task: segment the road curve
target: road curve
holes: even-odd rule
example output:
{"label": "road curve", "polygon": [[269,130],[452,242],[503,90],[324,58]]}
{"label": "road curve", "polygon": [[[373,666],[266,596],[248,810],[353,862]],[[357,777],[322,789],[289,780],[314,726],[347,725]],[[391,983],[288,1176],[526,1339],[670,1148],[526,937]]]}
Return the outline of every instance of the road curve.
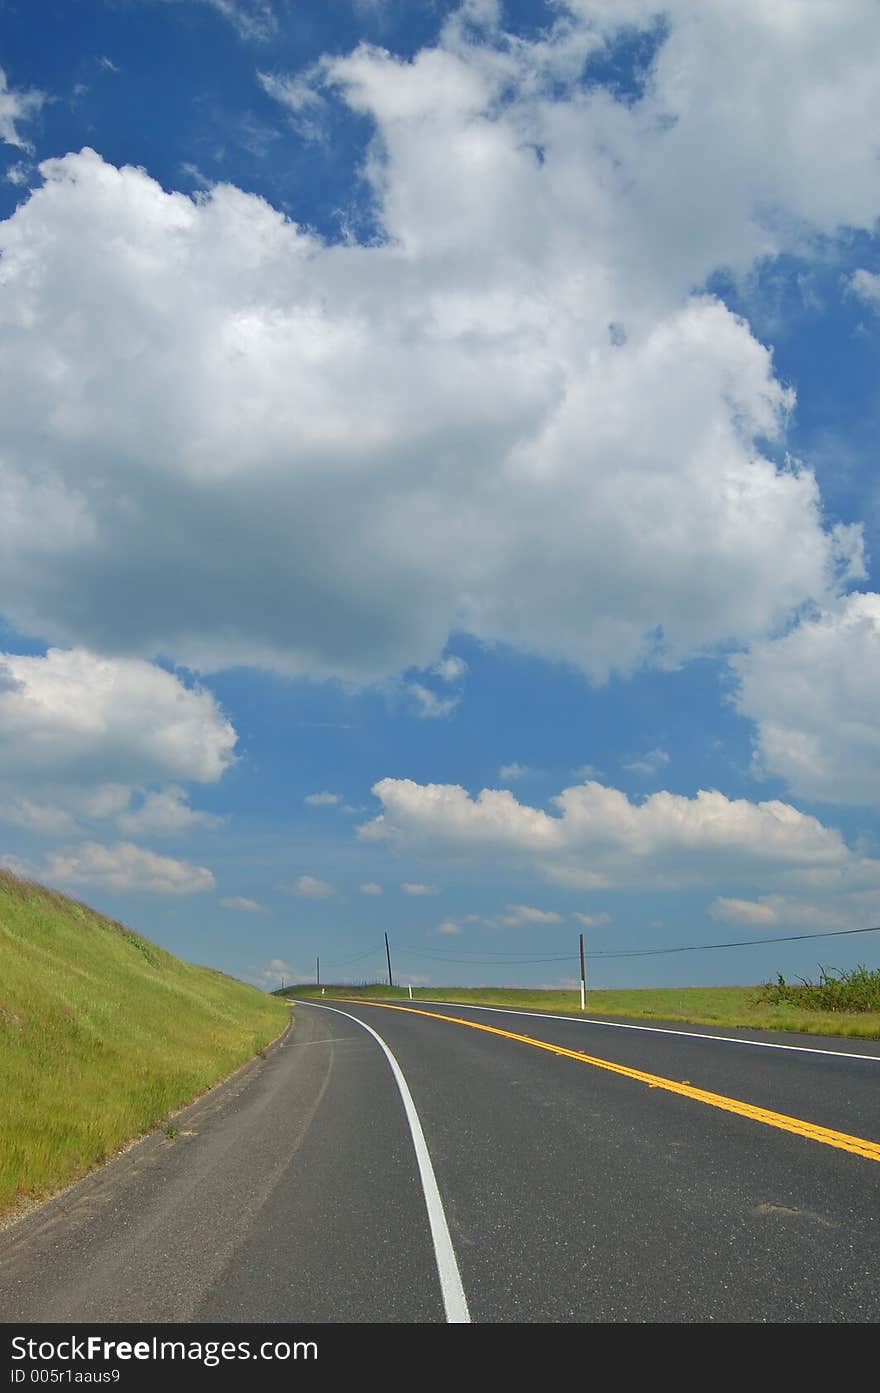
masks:
{"label": "road curve", "polygon": [[[879,1319],[880,1047],[875,1043],[689,1028],[669,1029],[418,1002],[407,1008],[329,1000],[295,1004],[296,1030],[264,1061],[182,1114],[174,1141],[155,1136],[0,1235],[0,1305],[7,1321],[444,1322],[872,1322]],[[404,1080],[435,1183],[434,1217],[413,1127],[389,1054]],[[465,1306],[449,1305],[450,1251]]]}
{"label": "road curve", "polygon": [[[875,1321],[880,1313],[880,1245],[876,1215],[880,1184],[880,1050],[876,1044],[693,1028],[663,1031],[426,1003],[402,1010],[337,1003],[380,1030],[407,1075],[430,1144],[473,1321],[805,1322]],[[686,1080],[691,1088],[869,1146],[867,1156],[665,1089]],[[517,1033],[656,1080],[653,1084],[512,1038]]]}

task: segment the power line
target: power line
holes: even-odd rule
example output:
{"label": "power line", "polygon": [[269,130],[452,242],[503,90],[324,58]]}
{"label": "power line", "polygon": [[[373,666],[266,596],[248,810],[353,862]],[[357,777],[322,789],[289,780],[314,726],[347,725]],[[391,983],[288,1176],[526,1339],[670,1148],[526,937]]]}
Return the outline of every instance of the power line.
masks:
{"label": "power line", "polygon": [[667,954],[690,951],[700,951],[708,949],[761,945],[767,943],[773,943],[831,937],[876,932],[880,932],[880,925],[864,928],[789,935],[776,937],[750,940],[737,940],[724,943],[697,945],[689,945],[672,948],[656,949],[639,949],[591,953],[590,957],[615,958]]}
{"label": "power line", "polygon": [[576,955],[570,954],[559,954],[548,957],[526,958],[478,958],[474,957],[464,958],[441,957],[411,949],[410,955],[420,958],[443,963],[473,966],[478,965],[500,966],[507,965],[514,965],[519,966],[537,964],[556,963],[576,960]]}
{"label": "power line", "polygon": [[342,960],[337,960],[330,962],[325,962],[325,967],[334,967],[343,966],[355,962],[360,961],[368,957],[378,955],[381,950],[371,948],[365,952]]}
{"label": "power line", "polygon": [[[880,925],[865,928],[834,930],[713,943],[660,948],[605,950],[594,951],[588,955],[592,959],[617,959],[647,956],[657,956],[696,951],[702,951],[817,939],[880,932]],[[397,951],[418,958],[451,965],[478,966],[520,966],[570,962],[577,962],[577,954],[572,952],[551,954],[538,957],[521,954],[497,954],[452,956],[444,951],[427,951],[414,947],[398,946]],[[372,948],[364,952],[341,960],[325,963],[326,967],[340,967],[381,955],[381,948]]]}
{"label": "power line", "polygon": [[[397,952],[407,952],[422,956],[431,956],[440,961],[453,961],[462,962],[473,961],[487,962],[498,961],[503,962],[534,961],[532,955],[527,953],[517,954],[494,954],[485,949],[482,953],[470,954],[465,954],[459,957],[448,957],[449,952],[455,954],[455,950],[440,950],[426,954],[421,948],[409,947],[397,945]],[[555,959],[564,960],[569,960],[572,954],[567,952],[555,954],[542,958],[541,961],[550,961]]]}
{"label": "power line", "polygon": [[[702,951],[743,946],[756,946],[781,942],[807,940],[876,932],[880,932],[879,925],[864,928],[816,932],[705,944],[687,945],[665,948],[594,951],[589,954],[591,959],[601,958],[605,959],[663,955],[694,951]],[[538,958],[521,955],[494,955],[482,957],[473,955],[454,957],[412,948],[398,949],[425,959],[459,965],[524,965],[554,962],[577,961],[577,955],[573,953],[560,953]]]}

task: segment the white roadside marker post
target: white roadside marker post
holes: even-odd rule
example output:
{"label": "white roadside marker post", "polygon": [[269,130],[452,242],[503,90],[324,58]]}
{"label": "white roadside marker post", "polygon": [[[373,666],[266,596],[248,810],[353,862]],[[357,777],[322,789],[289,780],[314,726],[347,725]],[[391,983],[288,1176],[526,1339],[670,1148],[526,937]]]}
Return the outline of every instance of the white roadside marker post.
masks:
{"label": "white roadside marker post", "polygon": [[579,937],[580,961],[580,1008],[582,1012],[586,1010],[586,986],[585,969],[584,946],[584,937],[582,932]]}

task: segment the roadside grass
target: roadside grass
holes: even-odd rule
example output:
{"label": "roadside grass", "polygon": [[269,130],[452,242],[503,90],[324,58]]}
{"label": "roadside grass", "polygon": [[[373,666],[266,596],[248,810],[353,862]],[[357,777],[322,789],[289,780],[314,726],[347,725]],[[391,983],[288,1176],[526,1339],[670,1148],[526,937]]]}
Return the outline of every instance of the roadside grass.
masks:
{"label": "roadside grass", "polygon": [[65,896],[0,871],[0,1215],[69,1184],[235,1070],[281,1032],[290,1013],[281,1001],[215,970],[187,964],[118,923]]}
{"label": "roadside grass", "polygon": [[[797,1002],[763,1000],[763,986],[721,986],[587,991],[587,1015],[592,1015],[795,1032],[880,1040],[880,1010],[868,1011],[816,1010]],[[529,1010],[580,1014],[579,990],[536,990],[498,987],[468,988],[452,987],[413,987],[413,999],[425,1002],[442,1000],[463,1004],[509,1006]],[[369,999],[408,1000],[408,989],[373,983],[355,987],[348,985],[326,985],[326,997],[341,996]],[[321,998],[321,989],[312,984],[286,988],[283,995]]]}
{"label": "roadside grass", "polygon": [[872,970],[862,963],[850,971],[821,968],[818,983],[802,979],[788,983],[780,973],[775,983],[766,983],[762,989],[762,1001],[774,1004],[788,1004],[798,1007],[836,1012],[880,1012],[880,969]]}

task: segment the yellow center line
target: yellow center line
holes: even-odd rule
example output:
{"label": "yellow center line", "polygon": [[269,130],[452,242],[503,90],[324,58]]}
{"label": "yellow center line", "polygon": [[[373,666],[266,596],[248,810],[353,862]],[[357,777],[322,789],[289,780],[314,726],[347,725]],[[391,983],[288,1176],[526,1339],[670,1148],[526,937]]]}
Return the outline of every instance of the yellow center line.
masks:
{"label": "yellow center line", "polygon": [[857,1137],[696,1087],[686,1082],[681,1082],[596,1057],[552,1043],[478,1022],[429,1011],[354,998],[328,998],[335,1000],[433,1018],[519,1042],[617,1074],[765,1124],[876,1161],[880,1161],[880,1143]]}

